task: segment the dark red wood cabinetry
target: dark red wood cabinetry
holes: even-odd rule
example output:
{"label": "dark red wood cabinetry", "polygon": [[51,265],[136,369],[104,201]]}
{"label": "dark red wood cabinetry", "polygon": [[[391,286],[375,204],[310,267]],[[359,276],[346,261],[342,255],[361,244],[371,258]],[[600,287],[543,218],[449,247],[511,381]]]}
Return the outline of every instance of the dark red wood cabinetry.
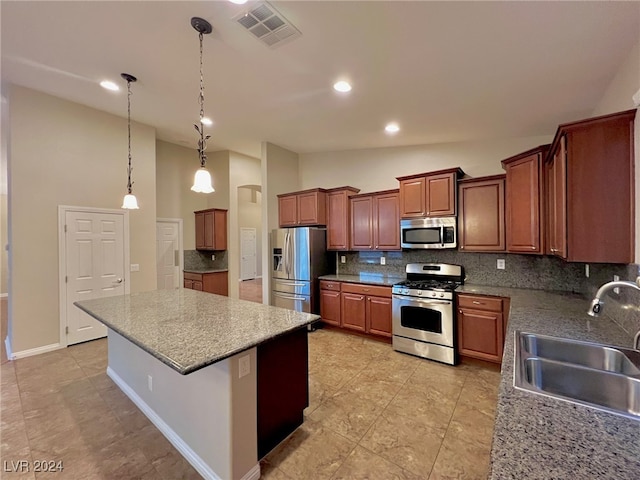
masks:
{"label": "dark red wood cabinetry", "polygon": [[376,250],[380,251],[401,250],[400,241],[399,194],[398,190],[385,191],[351,196],[349,200],[351,213],[350,250]]}
{"label": "dark red wood cabinetry", "polygon": [[195,216],[195,238],[197,250],[206,250],[219,251],[227,249],[227,210],[221,209],[207,209],[194,212]]}
{"label": "dark red wood cabinetry", "polygon": [[279,213],[279,227],[311,226],[320,225],[324,226],[327,222],[326,211],[326,189],[314,189],[278,195]]}
{"label": "dark red wood cabinetry", "polygon": [[505,250],[504,194],[505,175],[497,175],[495,176],[466,179],[459,182],[459,207],[458,230],[460,250],[475,252],[496,252]]}
{"label": "dark red wood cabinetry", "polygon": [[326,191],[327,236],[327,250],[339,250],[344,251],[349,249],[350,227],[350,206],[349,197],[358,193],[360,190],[352,187],[339,187],[341,188],[330,189]]}
{"label": "dark red wood cabinetry", "polygon": [[434,172],[411,175],[397,178],[400,183],[399,193],[400,213],[401,218],[430,217],[451,216],[456,214],[456,181],[464,174],[460,168],[453,168]]}

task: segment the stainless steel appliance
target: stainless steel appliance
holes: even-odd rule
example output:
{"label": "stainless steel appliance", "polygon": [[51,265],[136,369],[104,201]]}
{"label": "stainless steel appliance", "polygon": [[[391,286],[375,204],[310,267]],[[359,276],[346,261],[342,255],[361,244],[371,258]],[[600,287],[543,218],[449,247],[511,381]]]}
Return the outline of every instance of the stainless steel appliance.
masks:
{"label": "stainless steel appliance", "polygon": [[433,249],[456,248],[457,244],[457,222],[456,217],[437,217],[433,218],[421,218],[401,220],[400,224],[401,236],[401,247],[408,249]]}
{"label": "stainless steel appliance", "polygon": [[392,289],[392,318],[393,346],[395,350],[453,365],[457,363],[455,347],[455,316],[454,293],[455,288],[464,283],[464,272],[462,266],[446,264],[408,264],[406,268],[407,280],[394,285]]}
{"label": "stainless steel appliance", "polygon": [[318,298],[318,276],[334,272],[335,262],[330,262],[326,250],[326,229],[307,227],[273,230],[271,236],[272,258],[271,305],[309,313],[318,313],[319,309]]}

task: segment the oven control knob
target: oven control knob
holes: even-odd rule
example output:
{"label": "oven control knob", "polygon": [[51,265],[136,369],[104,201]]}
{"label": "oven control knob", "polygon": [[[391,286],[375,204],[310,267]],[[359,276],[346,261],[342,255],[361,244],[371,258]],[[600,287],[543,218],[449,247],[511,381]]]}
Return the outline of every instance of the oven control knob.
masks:
{"label": "oven control knob", "polygon": [[422,296],[422,294],[423,292],[419,290],[418,289],[417,294],[418,296]]}
{"label": "oven control knob", "polygon": [[444,293],[440,293],[439,295],[440,297],[444,297]]}
{"label": "oven control knob", "polygon": [[436,297],[437,294],[435,293],[437,292],[433,292],[432,295],[434,297]]}
{"label": "oven control knob", "polygon": [[409,290],[407,289],[403,289],[402,292],[402,294],[407,295],[409,294]]}

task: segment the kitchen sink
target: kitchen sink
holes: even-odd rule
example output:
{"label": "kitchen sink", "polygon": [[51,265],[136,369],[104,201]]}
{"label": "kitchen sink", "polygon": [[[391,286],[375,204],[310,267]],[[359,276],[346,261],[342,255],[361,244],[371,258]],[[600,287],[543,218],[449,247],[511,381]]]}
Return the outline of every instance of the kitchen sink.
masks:
{"label": "kitchen sink", "polygon": [[515,332],[515,359],[514,386],[519,389],[601,409],[610,412],[640,420],[640,352],[630,349],[520,332]]}
{"label": "kitchen sink", "polygon": [[628,375],[640,375],[640,368],[630,358],[634,358],[640,361],[640,352],[634,350],[560,338],[526,333],[520,333],[516,341],[521,342],[521,347],[527,355],[567,363]]}

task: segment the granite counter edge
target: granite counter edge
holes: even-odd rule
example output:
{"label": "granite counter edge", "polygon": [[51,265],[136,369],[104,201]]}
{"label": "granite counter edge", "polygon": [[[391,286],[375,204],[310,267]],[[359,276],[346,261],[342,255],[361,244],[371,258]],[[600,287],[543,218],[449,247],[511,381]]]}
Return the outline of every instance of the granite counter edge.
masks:
{"label": "granite counter edge", "polygon": [[238,347],[216,355],[212,355],[208,357],[203,361],[188,365],[182,365],[174,361],[169,357],[149,347],[143,343],[137,338],[132,336],[110,322],[79,304],[79,302],[74,302],[74,305],[79,308],[98,321],[102,323],[108,328],[134,344],[178,373],[182,375],[187,375],[213,364],[231,357],[237,354],[294,331],[305,328],[310,324],[320,319],[319,315],[310,315],[312,318],[302,321],[298,324],[279,331],[255,341],[247,342]]}

